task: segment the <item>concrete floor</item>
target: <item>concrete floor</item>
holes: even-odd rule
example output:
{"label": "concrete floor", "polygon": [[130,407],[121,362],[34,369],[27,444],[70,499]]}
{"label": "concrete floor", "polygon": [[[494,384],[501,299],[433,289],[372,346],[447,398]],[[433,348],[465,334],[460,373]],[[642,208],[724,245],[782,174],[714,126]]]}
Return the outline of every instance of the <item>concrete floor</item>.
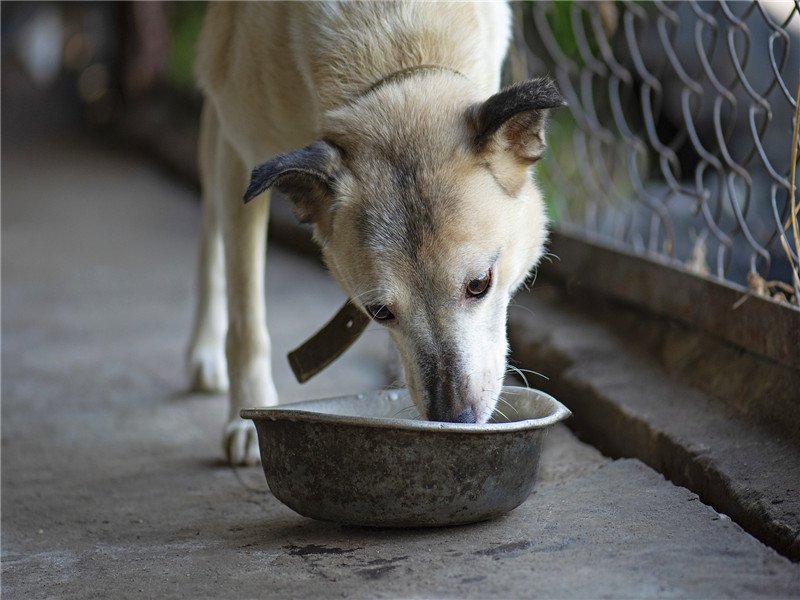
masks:
{"label": "concrete floor", "polygon": [[[184,394],[182,355],[190,324],[199,207],[190,193],[142,160],[66,131],[36,135],[9,134],[4,122],[2,177],[2,584],[6,598],[209,597],[671,597],[800,597],[800,565],[791,563],[700,502],[693,493],[673,485],[636,460],[610,461],[560,428],[550,437],[537,490],[521,507],[495,522],[438,530],[388,531],[343,527],[302,518],[271,497],[260,469],[231,469],[220,462],[219,435],[225,412],[224,398]],[[283,356],[334,312],[343,295],[317,265],[275,247],[270,249],[268,265],[269,319],[274,342],[277,385],[285,401],[375,389],[384,385],[388,338],[380,329],[370,330],[342,360],[303,388],[294,383]]]}

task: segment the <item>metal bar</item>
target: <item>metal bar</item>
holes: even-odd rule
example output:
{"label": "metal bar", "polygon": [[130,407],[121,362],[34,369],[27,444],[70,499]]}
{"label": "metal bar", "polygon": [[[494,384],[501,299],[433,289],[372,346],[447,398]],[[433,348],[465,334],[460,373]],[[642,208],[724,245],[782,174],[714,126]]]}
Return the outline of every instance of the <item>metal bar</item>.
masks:
{"label": "metal bar", "polygon": [[800,308],[752,293],[748,289],[724,280],[692,272],[680,263],[658,255],[637,254],[622,246],[618,246],[560,227],[551,234],[550,252],[558,258],[551,264],[543,264],[538,276],[556,278],[564,283],[570,294],[597,293],[644,308],[658,315],[677,320],[710,333],[727,342],[791,368],[800,369]]}

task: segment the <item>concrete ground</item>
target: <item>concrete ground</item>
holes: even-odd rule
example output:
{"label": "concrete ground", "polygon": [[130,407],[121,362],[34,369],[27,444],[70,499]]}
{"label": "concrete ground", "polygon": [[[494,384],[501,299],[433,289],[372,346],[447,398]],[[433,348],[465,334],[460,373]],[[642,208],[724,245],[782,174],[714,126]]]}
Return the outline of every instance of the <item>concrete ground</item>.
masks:
{"label": "concrete ground", "polygon": [[[222,464],[218,438],[225,413],[224,398],[185,394],[181,360],[190,324],[199,207],[192,194],[139,158],[99,144],[70,131],[15,132],[5,110],[2,171],[2,591],[5,598],[239,597],[800,597],[800,565],[791,563],[698,500],[697,495],[671,484],[637,460],[608,460],[560,427],[549,439],[537,490],[519,509],[491,523],[436,530],[369,530],[312,521],[295,514],[272,497],[258,468],[233,469]],[[277,386],[286,401],[376,389],[384,384],[388,337],[379,329],[370,330],[342,360],[305,387],[294,383],[283,356],[331,315],[343,299],[337,287],[314,263],[272,246],[268,262],[269,320],[274,343]]]}

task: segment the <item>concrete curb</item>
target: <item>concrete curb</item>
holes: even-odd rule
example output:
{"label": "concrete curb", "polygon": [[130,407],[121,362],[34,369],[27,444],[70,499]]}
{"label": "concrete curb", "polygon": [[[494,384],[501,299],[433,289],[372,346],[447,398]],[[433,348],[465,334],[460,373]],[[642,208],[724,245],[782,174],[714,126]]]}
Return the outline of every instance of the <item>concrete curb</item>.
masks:
{"label": "concrete curb", "polygon": [[613,321],[588,318],[557,295],[547,302],[524,294],[515,303],[528,310],[523,314],[512,315],[509,328],[514,360],[524,367],[535,369],[550,377],[547,381],[536,380],[535,386],[552,394],[574,411],[574,417],[569,424],[582,438],[612,457],[633,457],[641,460],[677,484],[689,488],[719,512],[725,513],[751,534],[793,560],[800,560],[800,450],[788,435],[771,424],[746,417],[732,407],[673,377],[644,349],[622,336]]}

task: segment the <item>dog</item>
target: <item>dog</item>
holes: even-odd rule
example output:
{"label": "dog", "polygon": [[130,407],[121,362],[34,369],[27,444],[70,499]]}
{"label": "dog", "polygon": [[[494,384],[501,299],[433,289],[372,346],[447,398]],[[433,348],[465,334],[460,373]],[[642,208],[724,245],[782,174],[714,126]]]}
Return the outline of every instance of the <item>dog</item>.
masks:
{"label": "dog", "polygon": [[204,95],[199,152],[203,207],[199,268],[199,300],[187,360],[194,389],[213,391],[229,389],[230,411],[223,432],[223,447],[231,464],[258,463],[258,444],[252,424],[238,418],[241,408],[274,405],[279,401],[271,373],[271,347],[265,321],[264,284],[265,241],[270,188],[287,195],[300,222],[311,224],[326,266],[357,307],[388,330],[399,351],[409,391],[421,416],[429,420],[481,423],[490,419],[500,394],[508,351],[506,324],[508,302],[541,258],[548,231],[543,201],[529,171],[544,151],[547,111],[565,103],[552,81],[546,78],[519,83],[499,92],[501,68],[511,37],[511,13],[506,3],[326,2],[221,3],[210,5],[198,43],[196,74]]}

